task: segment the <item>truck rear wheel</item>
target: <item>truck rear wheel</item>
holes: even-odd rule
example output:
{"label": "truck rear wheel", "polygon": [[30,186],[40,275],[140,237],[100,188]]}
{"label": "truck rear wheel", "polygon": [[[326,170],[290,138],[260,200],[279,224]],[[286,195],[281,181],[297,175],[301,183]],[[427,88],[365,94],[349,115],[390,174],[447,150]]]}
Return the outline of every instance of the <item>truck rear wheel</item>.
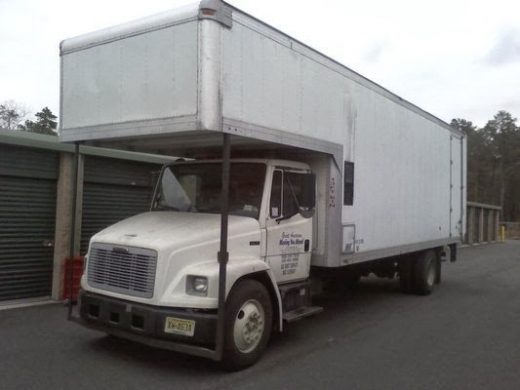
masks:
{"label": "truck rear wheel", "polygon": [[223,359],[221,365],[224,369],[232,371],[243,369],[258,361],[264,350],[270,337],[273,317],[271,300],[267,289],[260,282],[253,280],[244,280],[235,285],[231,291],[226,305],[225,338]]}
{"label": "truck rear wheel", "polygon": [[435,251],[431,250],[428,250],[419,255],[415,262],[414,271],[414,281],[415,293],[422,295],[429,295],[433,291],[436,281],[440,279],[440,275],[438,275],[438,259]]}
{"label": "truck rear wheel", "polygon": [[413,272],[414,268],[415,258],[408,255],[402,258],[399,263],[399,275],[400,289],[405,293],[410,294],[414,292],[414,277]]}

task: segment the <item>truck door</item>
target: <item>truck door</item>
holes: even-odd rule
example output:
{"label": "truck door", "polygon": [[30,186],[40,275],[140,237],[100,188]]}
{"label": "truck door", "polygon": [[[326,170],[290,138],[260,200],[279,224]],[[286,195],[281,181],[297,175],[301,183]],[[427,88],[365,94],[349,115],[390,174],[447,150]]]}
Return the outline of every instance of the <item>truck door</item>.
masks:
{"label": "truck door", "polygon": [[464,153],[463,146],[463,140],[457,137],[451,136],[451,142],[450,147],[451,159],[450,163],[451,167],[450,180],[450,237],[463,237],[463,209],[464,189],[465,185],[464,180],[465,174],[463,170]]}
{"label": "truck door", "polygon": [[310,171],[276,168],[273,173],[272,178],[268,215],[266,223],[267,236],[266,245],[266,260],[271,267],[278,282],[279,283],[301,280],[307,278],[309,274],[311,257],[313,220],[315,197],[315,177]]}

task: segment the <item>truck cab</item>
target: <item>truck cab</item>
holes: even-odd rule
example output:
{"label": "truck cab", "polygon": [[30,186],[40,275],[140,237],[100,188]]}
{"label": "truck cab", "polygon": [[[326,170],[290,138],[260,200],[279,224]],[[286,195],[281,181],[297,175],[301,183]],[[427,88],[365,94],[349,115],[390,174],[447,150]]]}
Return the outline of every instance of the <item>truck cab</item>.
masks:
{"label": "truck cab", "polygon": [[[87,257],[86,270],[81,282],[80,316],[89,326],[102,328],[109,333],[150,337],[155,340],[178,342],[206,346],[214,342],[216,312],[218,308],[219,268],[216,260],[219,249],[221,215],[224,203],[222,197],[222,161],[184,161],[164,166],[159,177],[150,211],[127,219],[109,227],[92,237]],[[227,363],[239,367],[255,360],[267,342],[272,327],[281,328],[284,315],[290,318],[318,309],[311,307],[308,282],[313,244],[313,220],[316,196],[315,177],[306,164],[281,160],[241,159],[230,161],[228,208],[228,237],[229,259],[227,266],[226,293],[228,305],[237,306],[229,314],[226,339]]]}

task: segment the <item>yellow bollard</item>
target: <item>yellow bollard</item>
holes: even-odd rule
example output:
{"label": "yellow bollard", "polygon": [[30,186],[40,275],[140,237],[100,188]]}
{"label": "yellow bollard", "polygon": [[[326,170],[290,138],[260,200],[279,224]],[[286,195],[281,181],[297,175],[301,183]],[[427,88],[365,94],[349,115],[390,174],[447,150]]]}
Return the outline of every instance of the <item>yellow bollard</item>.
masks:
{"label": "yellow bollard", "polygon": [[505,226],[501,226],[501,242],[505,242]]}

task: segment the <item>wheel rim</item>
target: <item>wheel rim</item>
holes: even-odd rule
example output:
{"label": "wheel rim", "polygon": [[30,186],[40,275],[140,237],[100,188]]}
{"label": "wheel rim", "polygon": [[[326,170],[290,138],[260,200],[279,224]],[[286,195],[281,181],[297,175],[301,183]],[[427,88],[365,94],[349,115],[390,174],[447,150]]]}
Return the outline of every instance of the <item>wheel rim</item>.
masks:
{"label": "wheel rim", "polygon": [[265,315],[263,307],[257,300],[252,299],[245,302],[237,312],[235,319],[234,327],[233,331],[235,344],[238,350],[243,353],[248,353],[254,350],[261,341],[265,326]]}

